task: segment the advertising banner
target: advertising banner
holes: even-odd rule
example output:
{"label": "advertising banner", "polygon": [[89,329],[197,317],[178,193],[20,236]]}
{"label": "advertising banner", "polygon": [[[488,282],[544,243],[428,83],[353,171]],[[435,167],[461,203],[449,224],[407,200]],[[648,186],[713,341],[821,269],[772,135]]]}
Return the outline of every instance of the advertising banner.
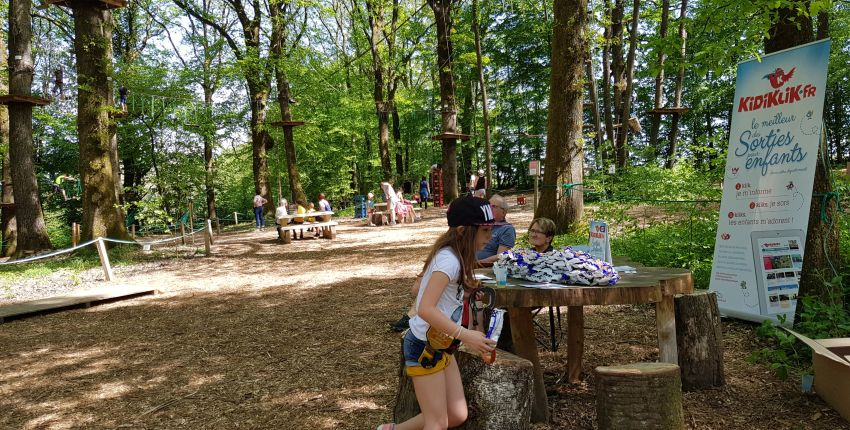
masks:
{"label": "advertising banner", "polygon": [[821,136],[822,118],[829,54],[830,40],[824,40],[743,62],[738,65],[736,86],[726,167],[710,285],[710,289],[716,292],[721,314],[759,322],[768,319],[778,321],[779,315],[785,315],[787,324],[792,322],[798,293],[816,162]]}
{"label": "advertising banner", "polygon": [[613,264],[611,252],[609,232],[607,223],[604,221],[598,220],[594,220],[590,223],[589,246],[589,253],[596,258],[603,260],[609,263]]}

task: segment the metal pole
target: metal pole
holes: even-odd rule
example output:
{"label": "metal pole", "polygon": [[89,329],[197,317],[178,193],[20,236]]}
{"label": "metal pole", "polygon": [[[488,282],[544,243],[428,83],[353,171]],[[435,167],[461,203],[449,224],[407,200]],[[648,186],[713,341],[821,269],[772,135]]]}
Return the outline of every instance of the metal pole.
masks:
{"label": "metal pole", "polygon": [[100,259],[101,264],[104,272],[105,280],[110,282],[114,279],[114,275],[111,268],[108,255],[106,251],[105,245],[102,238],[99,236],[96,242],[96,246]]}
{"label": "metal pole", "polygon": [[536,212],[537,204],[538,206],[539,178],[539,168],[538,166],[538,171],[535,175],[534,188],[533,211],[534,212]]}

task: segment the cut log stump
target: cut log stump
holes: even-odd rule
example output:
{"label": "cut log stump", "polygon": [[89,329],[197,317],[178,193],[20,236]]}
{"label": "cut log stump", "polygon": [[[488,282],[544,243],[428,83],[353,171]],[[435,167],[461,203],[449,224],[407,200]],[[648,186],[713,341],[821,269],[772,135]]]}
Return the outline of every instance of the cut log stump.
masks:
{"label": "cut log stump", "polygon": [[682,406],[680,371],[677,365],[669,363],[634,363],[620,366],[602,366],[595,369],[597,397],[597,418],[600,430],[626,429],[630,430],[651,429],[676,430],[685,428]]}
{"label": "cut log stump", "polygon": [[[533,395],[533,368],[531,362],[508,352],[497,350],[497,360],[492,364],[486,365],[480,357],[461,348],[452,357],[457,360],[461,373],[465,395],[470,412],[467,421],[455,429],[483,429],[522,430],[530,428],[531,405]],[[394,412],[394,422],[402,422],[418,414],[420,410],[416,399],[412,381],[404,372],[404,359],[400,358],[399,385]]]}
{"label": "cut log stump", "polygon": [[691,391],[721,386],[725,385],[721,322],[715,292],[702,291],[687,295],[678,295],[674,299],[676,318],[676,327],[679,365],[681,369],[682,389],[686,391]]}

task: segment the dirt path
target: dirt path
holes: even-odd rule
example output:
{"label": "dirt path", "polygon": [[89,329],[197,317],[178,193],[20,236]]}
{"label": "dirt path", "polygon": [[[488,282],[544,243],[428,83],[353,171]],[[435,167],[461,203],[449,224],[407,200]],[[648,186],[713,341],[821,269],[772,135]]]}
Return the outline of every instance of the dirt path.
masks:
{"label": "dirt path", "polygon": [[[274,231],[219,236],[212,256],[162,262],[123,278],[124,282],[155,285],[163,294],[0,324],[0,429],[120,428],[137,429],[325,428],[366,429],[390,418],[395,393],[398,338],[386,325],[403,314],[412,299],[406,293],[433,239],[446,228],[443,213],[432,209],[421,224],[379,228],[342,225],[337,240],[306,240],[278,246]],[[795,394],[793,382],[778,383],[763,366],[752,366],[742,361],[753,347],[752,328],[735,324],[727,327],[728,386],[721,390],[686,395],[685,413],[691,428],[769,429],[782,428],[847,428],[819,399]],[[554,416],[552,428],[592,428],[595,414],[591,372],[598,365],[657,359],[653,311],[647,307],[588,308],[584,383],[574,386],[555,383],[564,370],[562,353],[542,353]],[[522,232],[532,215],[524,211],[510,216]]]}

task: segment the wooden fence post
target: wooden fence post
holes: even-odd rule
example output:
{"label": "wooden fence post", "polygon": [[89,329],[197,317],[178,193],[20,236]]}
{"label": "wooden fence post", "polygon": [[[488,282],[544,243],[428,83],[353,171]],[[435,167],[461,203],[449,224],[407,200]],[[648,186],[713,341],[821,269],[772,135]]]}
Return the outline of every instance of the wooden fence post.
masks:
{"label": "wooden fence post", "polygon": [[181,219],[180,225],[181,243],[182,245],[186,245],[185,234],[185,224],[184,224]]}
{"label": "wooden fence post", "polygon": [[131,224],[131,235],[134,239],[136,236],[136,228],[135,224]]}
{"label": "wooden fence post", "polygon": [[233,213],[234,219],[234,224],[237,225],[238,225],[238,213],[236,212]]}
{"label": "wooden fence post", "polygon": [[113,281],[114,275],[112,269],[110,265],[109,258],[105,246],[104,242],[102,237],[98,237],[96,242],[96,246],[100,259],[101,264],[104,272],[105,280],[109,282]]}
{"label": "wooden fence post", "polygon": [[79,242],[79,225],[76,223],[72,223],[71,235],[72,247],[76,247]]}
{"label": "wooden fence post", "polygon": [[210,219],[206,219],[205,228],[208,232],[210,239],[210,244],[213,244],[214,242],[213,236],[212,223]]}
{"label": "wooden fence post", "polygon": [[211,248],[212,238],[211,229],[209,229],[205,227],[204,230],[204,237],[205,255],[209,256],[211,252]]}
{"label": "wooden fence post", "polygon": [[193,204],[191,200],[188,203],[189,222],[190,230],[191,231],[193,230],[194,222]]}
{"label": "wooden fence post", "polygon": [[221,233],[220,222],[219,218],[217,218],[215,219],[216,227],[216,231],[219,236]]}

